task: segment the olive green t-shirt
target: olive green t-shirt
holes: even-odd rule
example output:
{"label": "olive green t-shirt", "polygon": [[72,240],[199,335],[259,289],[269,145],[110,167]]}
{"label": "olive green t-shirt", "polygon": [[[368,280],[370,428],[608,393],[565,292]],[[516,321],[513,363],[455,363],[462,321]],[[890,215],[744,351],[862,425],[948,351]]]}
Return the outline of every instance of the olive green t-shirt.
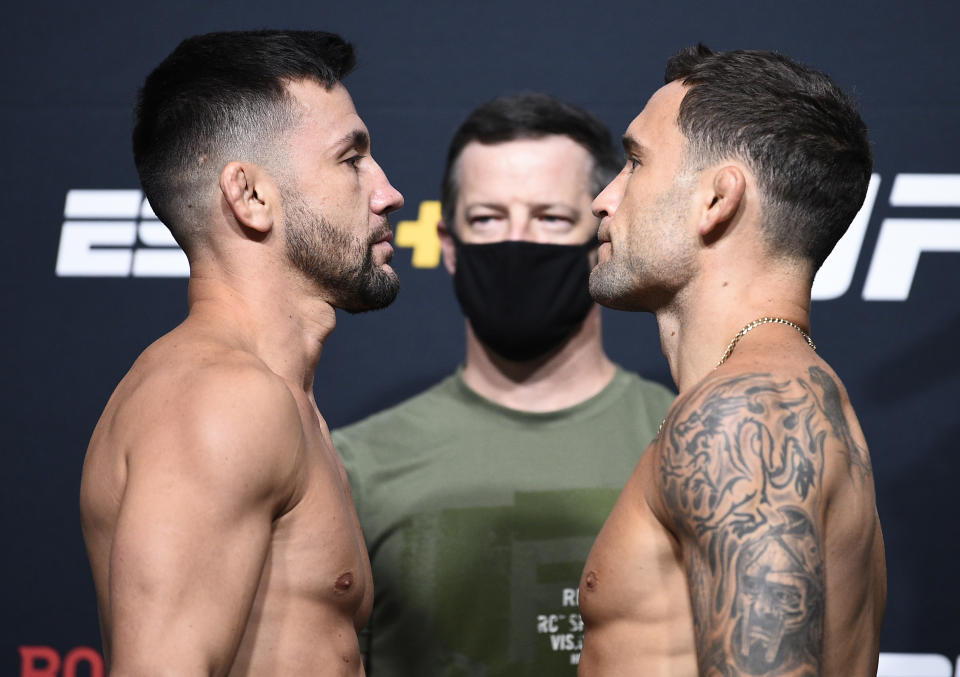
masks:
{"label": "olive green t-shirt", "polygon": [[588,551],[640,455],[653,438],[674,396],[668,389],[618,368],[610,384],[597,395],[571,408],[547,413],[526,413],[503,407],[478,395],[464,383],[460,371],[408,401],[333,433],[348,473],[373,568],[375,599],[370,624],[361,639],[371,677],[537,676],[575,675],[583,636],[577,601],[578,582]]}

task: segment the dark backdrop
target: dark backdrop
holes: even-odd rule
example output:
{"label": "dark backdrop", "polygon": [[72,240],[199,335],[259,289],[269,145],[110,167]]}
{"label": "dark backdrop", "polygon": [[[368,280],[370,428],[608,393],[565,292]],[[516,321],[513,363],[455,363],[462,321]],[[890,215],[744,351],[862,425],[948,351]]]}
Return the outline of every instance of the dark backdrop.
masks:
{"label": "dark backdrop", "polygon": [[[713,48],[774,48],[828,72],[859,99],[875,148],[875,200],[818,284],[811,329],[822,354],[845,381],[872,449],[889,566],[889,599],[882,651],[939,654],[902,669],[891,656],[880,670],[895,675],[949,675],[960,651],[960,594],[956,497],[958,423],[960,194],[960,75],[956,49],[960,7],[952,2],[795,3],[595,2],[300,2],[160,3],[141,7],[125,2],[77,3],[55,0],[7,8],[0,30],[0,133],[6,163],[0,176],[4,389],[0,407],[3,462],[0,480],[3,536],[0,593],[0,674],[89,674],[90,658],[75,647],[99,647],[94,595],[80,533],[77,504],[80,467],[88,438],[112,389],[144,346],[180,321],[186,312],[186,283],[176,267],[148,220],[138,220],[139,195],[117,192],[139,188],[129,149],[130,112],[136,89],[150,69],[187,35],[214,30],[268,27],[317,28],[341,32],[358,47],[360,68],[345,81],[372,133],[374,154],[407,200],[395,222],[416,221],[421,202],[436,200],[446,143],[455,127],[476,103],[502,93],[540,89],[590,108],[619,135],[661,81],[665,59],[680,47],[702,40]],[[443,267],[413,267],[410,248],[399,247],[395,261],[403,286],[397,302],[384,312],[342,317],[323,354],[316,382],[317,402],[332,428],[398,401],[449,373],[463,357],[463,325]],[[617,362],[669,384],[652,317],[605,311],[606,346]],[[62,670],[30,671],[44,652]]]}

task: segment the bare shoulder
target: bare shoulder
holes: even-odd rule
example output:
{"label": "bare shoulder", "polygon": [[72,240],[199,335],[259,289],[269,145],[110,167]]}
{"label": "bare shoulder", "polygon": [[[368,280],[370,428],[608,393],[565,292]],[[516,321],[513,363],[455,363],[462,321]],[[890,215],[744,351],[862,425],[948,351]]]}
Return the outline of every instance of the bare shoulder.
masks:
{"label": "bare shoulder", "polygon": [[749,483],[765,504],[773,491],[787,491],[803,502],[821,486],[826,468],[842,465],[852,481],[870,481],[871,467],[866,444],[842,383],[828,366],[820,360],[797,365],[759,364],[757,370],[713,373],[678,398],[668,415],[656,449],[665,501],[678,500],[685,495],[696,501],[700,511],[712,514],[715,508],[725,512],[732,507],[726,503]]}
{"label": "bare shoulder", "polygon": [[845,387],[840,379],[826,363],[820,363],[807,367],[807,377],[808,388],[817,402],[819,409],[828,424],[826,447],[828,451],[838,455],[846,462],[852,477],[862,480],[872,478],[872,467],[866,442]]}
{"label": "bare shoulder", "polygon": [[303,426],[297,403],[288,384],[250,353],[210,342],[198,341],[177,341],[168,336],[150,347],[138,360],[118,390],[120,397],[112,418],[112,434],[124,451],[128,465],[137,464],[181,466],[218,481],[267,483],[282,482],[291,473],[303,441]]}
{"label": "bare shoulder", "polygon": [[[825,538],[827,523],[837,533],[876,519],[869,454],[842,384],[826,364],[815,357],[801,362],[755,361],[749,369],[736,368],[716,371],[678,398],[668,416],[655,448],[654,511],[681,544],[693,607],[701,672],[705,674],[822,674],[826,598],[825,565],[831,550]],[[827,517],[840,505],[857,508],[838,521]]]}
{"label": "bare shoulder", "polygon": [[81,495],[84,532],[97,585],[106,651],[112,655],[115,669],[139,670],[144,656],[165,656],[167,664],[217,665],[233,654],[255,597],[277,520],[295,507],[301,494],[305,452],[305,426],[294,390],[253,355],[222,342],[183,339],[183,334],[164,337],[142,354],[111,399],[85,458]]}

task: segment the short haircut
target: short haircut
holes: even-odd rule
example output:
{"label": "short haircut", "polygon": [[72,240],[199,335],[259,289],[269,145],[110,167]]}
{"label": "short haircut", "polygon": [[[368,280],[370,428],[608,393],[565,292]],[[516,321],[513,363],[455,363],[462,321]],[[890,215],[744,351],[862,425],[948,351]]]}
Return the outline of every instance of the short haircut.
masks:
{"label": "short haircut", "polygon": [[755,173],[763,199],[763,225],[769,250],[774,254],[811,261],[816,271],[841,237],[863,203],[872,170],[872,155],[866,127],[851,98],[837,87],[827,75],[774,52],[754,51],[715,52],[701,44],[681,51],[667,62],[664,82],[680,81],[689,88],[681,102],[677,122],[687,141],[685,164],[700,169],[725,159],[740,159]]}
{"label": "short haircut", "polygon": [[167,225],[182,248],[189,254],[208,215],[206,207],[214,193],[220,172],[230,161],[246,161],[270,164],[283,154],[276,150],[283,135],[297,124],[299,118],[286,85],[293,81],[312,80],[329,90],[353,69],[355,62],[353,47],[338,35],[326,32],[265,30],[246,32],[220,32],[192,37],[183,41],[148,77],[139,92],[133,134],[134,159],[144,191],[158,217]]}
{"label": "short haircut", "polygon": [[499,97],[482,104],[471,113],[455,132],[448,151],[441,190],[443,218],[452,232],[458,195],[457,164],[462,151],[469,143],[496,144],[522,139],[537,139],[552,135],[566,136],[584,147],[593,158],[592,182],[591,189],[596,196],[613,179],[620,169],[622,158],[620,151],[613,144],[610,133],[606,126],[585,110],[542,93],[526,93],[516,95]]}

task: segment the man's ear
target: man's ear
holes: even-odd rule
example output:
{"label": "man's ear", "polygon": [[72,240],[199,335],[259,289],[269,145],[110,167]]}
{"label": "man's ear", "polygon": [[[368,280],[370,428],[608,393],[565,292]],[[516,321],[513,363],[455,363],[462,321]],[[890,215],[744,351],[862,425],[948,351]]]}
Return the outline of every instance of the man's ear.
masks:
{"label": "man's ear", "polygon": [[221,172],[219,184],[226,204],[238,223],[244,228],[265,235],[274,227],[278,205],[278,194],[268,173],[256,165],[250,163],[230,162]]}
{"label": "man's ear", "polygon": [[721,236],[726,226],[737,214],[743,201],[746,185],[746,178],[742,169],[735,165],[726,165],[713,172],[705,191],[700,220],[698,226],[700,236],[705,239],[714,240]]}
{"label": "man's ear", "polygon": [[441,219],[437,225],[437,233],[440,240],[442,257],[444,266],[452,276],[456,272],[456,257],[454,241],[445,222]]}

